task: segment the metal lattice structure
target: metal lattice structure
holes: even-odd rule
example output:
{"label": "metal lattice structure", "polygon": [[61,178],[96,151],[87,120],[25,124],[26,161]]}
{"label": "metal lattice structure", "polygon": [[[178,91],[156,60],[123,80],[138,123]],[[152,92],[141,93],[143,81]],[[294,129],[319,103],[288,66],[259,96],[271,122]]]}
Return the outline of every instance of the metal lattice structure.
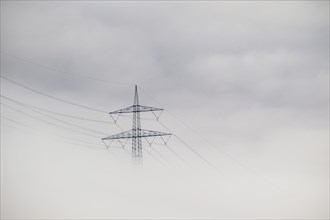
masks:
{"label": "metal lattice structure", "polygon": [[[109,137],[102,138],[102,141],[109,140],[113,141],[114,140],[128,139],[132,139],[132,158],[137,161],[142,161],[142,143],[141,138],[145,138],[151,146],[151,143],[146,139],[149,137],[154,137],[160,136],[166,145],[166,143],[162,137],[163,136],[169,136],[172,134],[163,132],[141,129],[140,112],[152,112],[158,120],[159,116],[158,117],[153,113],[156,111],[162,112],[164,109],[146,106],[140,105],[138,95],[137,85],[135,85],[134,101],[133,105],[125,108],[110,112],[110,115],[117,124],[118,117],[122,114],[129,113],[133,113],[133,117],[132,130],[124,131],[120,133],[108,136]],[[117,120],[112,116],[115,115],[118,114]]]}

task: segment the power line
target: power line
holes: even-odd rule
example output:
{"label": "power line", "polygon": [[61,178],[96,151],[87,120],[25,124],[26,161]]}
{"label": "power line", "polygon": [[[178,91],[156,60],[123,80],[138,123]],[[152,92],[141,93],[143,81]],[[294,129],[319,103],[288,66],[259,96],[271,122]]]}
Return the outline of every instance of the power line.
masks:
{"label": "power line", "polygon": [[[81,107],[96,111],[105,113],[105,111],[100,110],[85,106],[75,103],[65,100],[55,97],[39,91],[31,88],[27,86],[10,79],[2,75],[1,76],[1,77],[10,82],[14,84],[19,86],[37,93],[45,96],[51,98],[70,104]],[[43,109],[41,110],[40,108],[28,105],[14,100],[1,95],[1,97],[2,97],[8,100],[24,106],[29,106],[30,108],[32,107],[33,111],[52,119],[69,125],[85,130],[101,134],[106,134],[97,131],[79,126],[62,120],[58,119],[55,118],[40,112],[37,112],[39,111],[34,109],[38,109],[42,111],[45,109]],[[3,104],[7,107],[11,108],[24,114],[25,113],[3,103],[1,104]],[[121,129],[121,128],[118,124],[117,126]],[[37,119],[38,118],[34,117],[33,118]],[[41,120],[44,122],[47,122],[43,120]],[[50,112],[52,113],[54,113],[55,112]],[[50,124],[54,125],[53,123]],[[49,112],[50,111],[46,110],[47,111]],[[32,117],[31,115],[28,116],[30,116]],[[64,115],[67,116],[69,115]]]}
{"label": "power line", "polygon": [[155,160],[161,164],[163,165],[161,166],[167,167],[165,168],[169,169],[163,162],[156,157],[149,151],[145,148],[144,149],[147,153],[148,154]]}
{"label": "power line", "polygon": [[[191,168],[191,166],[178,154],[172,149],[166,145],[163,145],[168,149],[182,162]],[[122,131],[124,131],[124,129],[117,124],[119,123],[115,123],[116,126]],[[126,151],[127,151],[125,148],[123,149]],[[143,118],[142,118],[140,119],[145,119]],[[153,149],[155,150],[154,147]]]}
{"label": "power line", "polygon": [[171,117],[173,117],[187,128],[192,131],[192,132],[198,136],[204,141],[212,147],[234,162],[239,166],[251,172],[247,167],[238,161],[233,157],[224,151],[220,148],[211,143],[210,141],[205,138],[196,131],[181,120],[177,117],[169,112],[167,112],[173,116]]}
{"label": "power line", "polygon": [[[80,107],[91,110],[99,112],[106,113],[105,111],[89,107],[69,101],[56,97],[47,94],[34,89],[22,84],[17,82],[2,75],[1,76],[1,77],[10,82],[14,84],[29,90],[44,96],[63,102]],[[197,152],[184,142],[176,135],[175,136],[184,144],[201,159],[212,167],[215,168],[212,164],[211,164],[203,157],[199,154]],[[76,127],[81,128],[81,127],[76,125],[72,125],[72,124],[58,119],[54,119],[54,118],[50,116],[46,116],[55,120],[60,121],[63,123],[69,124]],[[38,112],[41,114],[43,113]],[[164,126],[163,123],[162,125]],[[91,129],[86,129],[89,130]],[[119,126],[118,124],[117,126]],[[83,129],[85,129],[84,127]]]}
{"label": "power line", "polygon": [[[59,98],[47,94],[31,88],[27,86],[10,79],[2,75],[1,76],[1,77],[17,85],[29,90],[48,97],[73,105],[85,108],[91,110],[105,113],[105,111],[85,106],[75,103]],[[57,70],[53,68],[50,68],[44,65],[39,64],[29,61],[25,59],[20,58],[10,54],[6,53],[7,54],[18,59],[20,59],[26,62],[28,62],[41,67],[46,68],[53,71],[60,72],[67,75],[77,76],[82,77],[88,79],[95,80],[99,81],[104,82],[104,80],[99,79],[86,76],[77,74],[74,74]],[[208,163],[209,163],[206,159],[199,154],[193,149],[183,141],[176,135],[175,136],[184,144],[201,159]],[[120,83],[124,84],[131,85],[130,83],[114,82],[109,82],[112,83]]]}
{"label": "power line", "polygon": [[3,95],[0,95],[1,97],[2,98],[17,104],[20,105],[34,109],[36,109],[45,112],[53,114],[70,118],[82,120],[87,121],[102,123],[108,124],[114,122],[110,122],[98,120],[82,117],[66,114],[52,111],[38,107],[21,102],[17,100],[15,100],[11,98],[9,98]]}
{"label": "power line", "polygon": [[[99,147],[92,147],[95,146],[104,146],[98,143],[93,143],[78,139],[65,137],[66,136],[56,135],[53,134],[51,135],[58,139],[61,139],[61,142],[68,144],[75,145],[82,147],[86,147],[94,149],[104,150],[104,147],[103,149]],[[2,118],[13,123],[20,125],[30,130],[32,129],[39,134],[40,132],[44,132],[44,130],[37,129],[31,126],[26,125],[22,123],[7,117],[1,115],[1,119]],[[111,152],[113,156],[117,160],[119,159],[115,156],[114,156],[113,152]],[[17,129],[17,127],[13,126],[13,128]],[[79,143],[74,143],[76,142],[81,142]],[[70,141],[74,141],[75,142],[70,142]],[[10,126],[12,126],[11,124]]]}
{"label": "power line", "polygon": [[[40,95],[46,96],[46,97],[54,99],[58,101],[73,105],[79,107],[90,110],[103,113],[108,113],[108,111],[106,111],[98,109],[72,102],[73,101],[64,100],[64,99],[53,96],[40,91],[27,86],[21,83],[19,83],[11,79],[10,79],[2,74],[0,77],[16,85],[24,88],[31,91],[36,93]],[[55,112],[39,108],[34,106],[30,106],[30,107],[37,108],[42,111],[46,111],[53,114],[57,114],[65,117],[69,117],[78,119],[91,121],[103,123],[111,123],[113,122],[109,122],[91,119],[84,118]],[[149,118],[142,118],[140,119],[156,121],[155,119]],[[127,115],[126,115],[122,115],[122,117],[131,117]]]}
{"label": "power line", "polygon": [[74,127],[84,130],[95,133],[102,135],[106,135],[107,134],[99,131],[98,131],[88,128],[83,127],[69,122],[64,121],[60,119],[55,118],[44,113],[40,112],[37,111],[39,110],[31,110],[39,114],[44,115],[44,116],[59,122],[63,122],[61,123],[67,124]]}
{"label": "power line", "polygon": [[[22,84],[10,79],[9,78],[2,75],[0,75],[1,77],[10,82],[14,84],[24,88],[32,91],[50,98],[56,99],[56,100],[60,101],[73,105],[84,108],[88,108],[87,109],[96,111],[105,113],[107,111],[100,110],[85,106],[65,100],[52,96],[34,89]],[[61,122],[64,123],[68,124],[75,127],[81,128],[86,130],[86,129],[76,125],[74,125],[70,123],[57,119],[54,118],[48,115],[42,114],[44,113],[39,112],[39,114],[41,114],[45,115],[45,116]],[[116,123],[116,124],[122,131],[122,128]],[[183,159],[181,157],[177,157],[181,160]],[[178,156],[178,154],[174,154],[177,156]],[[87,130],[91,130],[89,129],[87,129]],[[24,114],[23,111],[22,113]],[[171,151],[173,152],[172,149]]]}
{"label": "power line", "polygon": [[[169,111],[166,112],[182,124],[188,129],[198,136],[204,141],[215,149],[217,150],[225,156],[230,159],[234,162],[239,166],[246,170],[249,173],[262,178],[267,181],[269,181],[259,174],[253,171],[243,164],[229,154],[213,144],[196,131],[189,126],[172,113]],[[161,107],[163,107],[156,99],[145,90],[141,88],[141,91],[155,101]],[[176,135],[174,133],[174,136],[178,138],[181,142],[187,146],[188,146],[186,143]],[[157,122],[161,123],[160,121]]]}
{"label": "power line", "polygon": [[39,111],[34,109],[30,109],[30,110],[46,117],[59,122],[75,127],[80,129],[94,133],[96,133],[102,135],[106,135],[105,133],[101,132],[91,129],[80,126],[72,123],[61,120],[48,115]]}
{"label": "power line", "polygon": [[[70,142],[64,138],[62,138],[60,139],[59,137],[55,136],[56,139],[62,143],[73,144],[73,145],[77,145],[85,147],[87,147],[95,149],[102,149],[100,148],[96,148],[86,144],[80,144],[72,142]],[[1,117],[1,118],[13,123],[14,124],[6,124],[6,126],[10,126],[22,132],[26,133],[26,130],[29,129],[29,132],[31,128],[24,127],[14,126],[15,125],[12,120],[9,119],[2,116]],[[39,133],[39,131],[33,130],[34,131]]]}
{"label": "power line", "polygon": [[85,135],[95,138],[100,138],[98,137],[85,132],[79,131],[69,128],[59,125],[53,123],[36,117],[32,115],[25,112],[19,110],[13,107],[1,102],[1,105],[6,106],[6,107],[18,112],[24,115],[26,115],[37,120],[50,125],[61,128],[68,130]]}
{"label": "power line", "polygon": [[[71,131],[85,135],[90,136],[94,138],[98,138],[99,140],[99,137],[83,132],[69,128],[59,125],[53,123],[36,117],[32,115],[21,111],[13,107],[3,103],[0,104],[5,106],[11,109],[20,113],[28,116],[44,123],[49,124],[53,126],[57,127]],[[88,145],[93,145],[104,146],[102,145],[93,143],[80,140],[79,139],[69,138],[61,136],[62,138],[69,139],[75,141],[81,142]],[[22,125],[27,126],[23,124],[12,119],[7,118],[7,120],[18,123]],[[1,117],[6,118],[6,117],[1,115]],[[29,125],[28,127],[30,127]]]}
{"label": "power line", "polygon": [[204,157],[195,150],[184,141],[180,138],[174,133],[163,124],[162,122],[158,121],[163,127],[173,134],[174,138],[175,137],[191,151],[202,160],[210,167],[216,170],[218,170],[217,168]]}
{"label": "power line", "polygon": [[[228,158],[230,159],[234,162],[239,166],[245,169],[249,172],[255,174],[253,175],[258,175],[256,174],[240,162],[230,155],[221,149],[217,146],[216,146],[209,141],[200,134],[185,123],[172,113],[168,110],[167,113],[172,116],[172,117],[178,121],[188,129],[192,131],[192,132],[198,136],[204,141],[218,151]],[[159,104],[161,108],[163,106],[151,95],[145,90],[142,88],[141,87],[141,91],[152,99],[158,104]]]}
{"label": "power line", "polygon": [[151,149],[164,160],[167,161],[167,160],[161,153],[151,146],[150,147]]}
{"label": "power line", "polygon": [[[44,132],[44,130],[34,128],[33,126],[30,126],[23,123],[7,117],[2,115],[1,114],[1,118],[5,119],[13,123],[26,127],[26,128],[35,130],[37,132]],[[61,139],[65,139],[67,140],[80,142],[86,144],[91,145],[104,146],[98,143],[94,143],[83,140],[78,139],[70,137],[66,137],[61,135],[56,135],[52,134],[53,136],[63,138]]]}
{"label": "power line", "polygon": [[192,168],[180,155],[167,145],[164,146],[170,151],[182,162],[186,165],[190,167],[191,168]]}
{"label": "power line", "polygon": [[31,91],[41,95],[45,96],[49,98],[55,99],[55,100],[69,104],[83,108],[97,112],[106,113],[108,112],[102,110],[86,106],[66,100],[50,95],[40,91],[36,90],[25,85],[17,82],[4,76],[5,75],[1,74],[0,77],[16,85]]}

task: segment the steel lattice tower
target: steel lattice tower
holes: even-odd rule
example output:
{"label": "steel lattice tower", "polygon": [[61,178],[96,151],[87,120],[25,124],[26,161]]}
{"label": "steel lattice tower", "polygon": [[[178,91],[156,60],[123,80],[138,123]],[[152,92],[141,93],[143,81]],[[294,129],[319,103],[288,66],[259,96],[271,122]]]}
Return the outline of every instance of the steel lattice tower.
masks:
{"label": "steel lattice tower", "polygon": [[135,91],[133,109],[133,126],[132,133],[133,131],[132,144],[132,156],[135,158],[141,158],[142,160],[142,151],[141,132],[140,111],[138,111],[139,101],[137,87],[135,84]]}
{"label": "steel lattice tower", "polygon": [[[132,156],[133,160],[138,162],[142,162],[142,142],[141,138],[145,138],[151,146],[151,144],[147,138],[150,137],[155,137],[160,136],[166,145],[166,142],[162,136],[169,136],[172,134],[163,132],[141,129],[140,112],[150,112],[154,113],[156,111],[163,111],[164,109],[146,106],[140,105],[138,95],[137,85],[135,85],[134,100],[133,105],[119,110],[115,111],[109,113],[114,120],[115,124],[117,121],[113,117],[113,115],[118,114],[118,115],[126,113],[133,113],[133,117],[132,130],[124,131],[120,133],[103,138],[102,139],[103,143],[106,140],[111,140],[109,141],[124,139],[132,139]],[[159,115],[158,117],[154,114],[158,121]],[[105,146],[109,147],[108,145]]]}

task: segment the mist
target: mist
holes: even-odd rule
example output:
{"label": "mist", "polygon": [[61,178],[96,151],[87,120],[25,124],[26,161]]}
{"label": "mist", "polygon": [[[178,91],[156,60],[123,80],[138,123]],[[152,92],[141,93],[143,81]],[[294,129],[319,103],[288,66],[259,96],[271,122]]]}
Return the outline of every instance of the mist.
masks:
{"label": "mist", "polygon": [[[6,219],[192,219],[329,219],[329,1],[324,1],[218,1],[151,2],[147,1],[92,1],[1,1],[1,218]],[[115,140],[108,149],[100,139],[132,128],[132,114],[121,115],[116,124],[108,113],[133,104],[134,85],[138,86],[140,104],[165,109],[158,121],[151,112],[141,113],[141,125],[143,129],[173,133],[166,146],[159,137],[151,146],[143,139],[143,162],[139,165],[132,163],[130,139],[124,147]]]}

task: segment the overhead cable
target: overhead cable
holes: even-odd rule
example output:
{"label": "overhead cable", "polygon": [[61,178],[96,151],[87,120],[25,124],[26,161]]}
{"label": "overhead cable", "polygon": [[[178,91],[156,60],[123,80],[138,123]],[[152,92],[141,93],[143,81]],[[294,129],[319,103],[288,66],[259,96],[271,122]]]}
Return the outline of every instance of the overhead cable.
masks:
{"label": "overhead cable", "polygon": [[10,98],[7,97],[3,95],[0,95],[1,97],[2,98],[17,104],[20,105],[34,109],[36,109],[45,112],[61,116],[70,118],[82,120],[94,122],[109,124],[110,123],[114,123],[112,122],[97,120],[89,118],[81,117],[73,115],[66,114],[52,111],[42,108],[27,104],[17,100]]}
{"label": "overhead cable", "polygon": [[0,76],[4,79],[16,85],[31,91],[44,96],[54,99],[58,101],[62,102],[76,106],[90,110],[97,112],[106,113],[108,112],[98,109],[83,105],[76,103],[60,98],[45,93],[32,88],[8,78],[9,77],[4,76],[3,73]]}

